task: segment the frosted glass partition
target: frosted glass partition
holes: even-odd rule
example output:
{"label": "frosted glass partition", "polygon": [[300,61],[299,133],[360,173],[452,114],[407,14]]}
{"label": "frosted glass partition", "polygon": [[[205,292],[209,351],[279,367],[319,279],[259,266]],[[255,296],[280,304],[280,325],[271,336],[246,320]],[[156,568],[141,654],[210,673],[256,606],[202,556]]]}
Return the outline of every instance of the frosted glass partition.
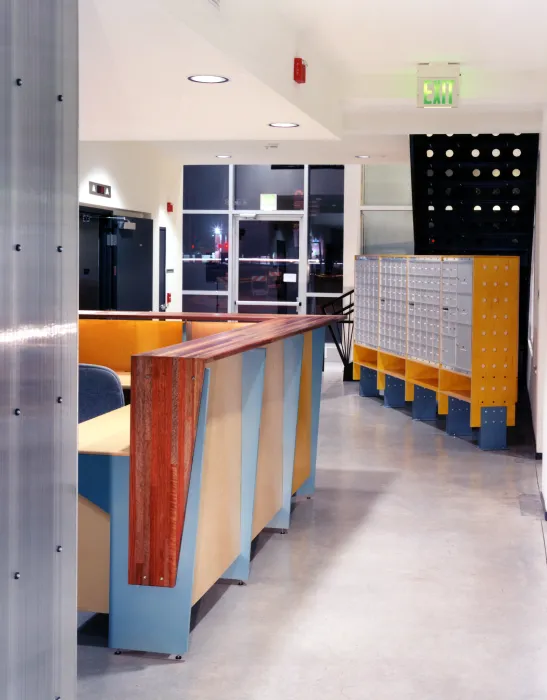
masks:
{"label": "frosted glass partition", "polygon": [[362,204],[367,205],[412,205],[411,177],[410,162],[402,164],[379,164],[363,166],[363,195]]}
{"label": "frosted glass partition", "polygon": [[412,211],[390,210],[374,211],[366,210],[361,213],[362,238],[361,245],[362,252],[366,254],[414,254],[414,242],[413,219]]}

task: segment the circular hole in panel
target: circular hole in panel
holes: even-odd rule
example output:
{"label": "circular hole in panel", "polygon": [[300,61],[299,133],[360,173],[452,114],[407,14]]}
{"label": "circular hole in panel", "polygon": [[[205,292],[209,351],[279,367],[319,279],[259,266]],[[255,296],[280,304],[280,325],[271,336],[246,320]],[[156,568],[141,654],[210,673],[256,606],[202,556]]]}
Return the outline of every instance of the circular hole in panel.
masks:
{"label": "circular hole in panel", "polygon": [[519,195],[520,193],[520,189],[518,188],[513,188],[512,190],[512,194],[515,195]]}
{"label": "circular hole in panel", "polygon": [[519,177],[521,173],[520,169],[517,168],[512,171],[513,178],[514,177]]}
{"label": "circular hole in panel", "polygon": [[474,211],[481,211],[481,207],[480,205],[476,205],[475,207],[474,205]]}
{"label": "circular hole in panel", "polygon": [[432,149],[428,149],[426,153],[427,157],[432,158],[434,155],[434,151]]}
{"label": "circular hole in panel", "polygon": [[427,177],[431,178],[432,176],[433,178],[434,173],[435,172],[431,169],[429,169],[426,171]]}
{"label": "circular hole in panel", "polygon": [[480,170],[476,168],[472,171],[472,173],[474,177],[479,177],[480,175]]}
{"label": "circular hole in panel", "polygon": [[429,211],[434,211],[435,209],[436,208],[432,205],[429,205],[428,208]]}
{"label": "circular hole in panel", "polygon": [[494,188],[493,190],[493,194],[496,195],[500,195],[501,191],[499,188]]}
{"label": "circular hole in panel", "polygon": [[501,174],[499,169],[495,169],[492,171],[492,175],[495,177],[499,177],[500,175]]}
{"label": "circular hole in panel", "polygon": [[520,207],[517,205],[513,205],[511,208],[512,211],[516,212],[520,211]]}
{"label": "circular hole in panel", "polygon": [[453,209],[454,208],[450,205],[447,205],[445,208],[446,211],[452,211]]}
{"label": "circular hole in panel", "polygon": [[520,157],[521,153],[521,150],[517,148],[513,150],[513,156],[516,157]]}
{"label": "circular hole in panel", "polygon": [[453,170],[449,169],[445,171],[446,176],[448,177],[452,177],[453,173]]}
{"label": "circular hole in panel", "polygon": [[446,188],[445,193],[446,195],[450,196],[452,192],[452,188]]}
{"label": "circular hole in panel", "polygon": [[445,154],[446,156],[446,157],[450,158],[453,157],[454,153],[455,152],[451,149],[448,149]]}
{"label": "circular hole in panel", "polygon": [[471,153],[473,157],[478,157],[480,156],[480,152],[479,149],[473,149]]}
{"label": "circular hole in panel", "polygon": [[499,157],[501,152],[500,151],[500,150],[496,148],[497,149],[493,149],[492,154],[495,157]]}
{"label": "circular hole in panel", "polygon": [[432,137],[434,135],[432,134],[427,134],[428,137]]}
{"label": "circular hole in panel", "polygon": [[493,207],[493,211],[501,211],[501,207],[498,205],[494,205]]}
{"label": "circular hole in panel", "polygon": [[472,134],[473,137],[477,137],[480,135],[478,134]]}

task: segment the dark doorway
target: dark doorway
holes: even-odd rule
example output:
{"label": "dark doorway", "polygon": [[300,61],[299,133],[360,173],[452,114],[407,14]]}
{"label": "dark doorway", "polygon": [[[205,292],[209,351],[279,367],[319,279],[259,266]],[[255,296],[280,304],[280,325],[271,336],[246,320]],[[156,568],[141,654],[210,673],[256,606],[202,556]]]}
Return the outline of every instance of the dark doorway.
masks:
{"label": "dark doorway", "polygon": [[79,236],[80,240],[80,302],[79,307],[83,310],[112,310],[143,311],[152,310],[153,240],[153,221],[148,219],[115,215],[112,210],[88,208],[84,206],[80,208]]}
{"label": "dark doorway", "polygon": [[159,245],[159,298],[159,307],[160,311],[166,310],[166,227],[160,227],[159,232],[160,236]]}

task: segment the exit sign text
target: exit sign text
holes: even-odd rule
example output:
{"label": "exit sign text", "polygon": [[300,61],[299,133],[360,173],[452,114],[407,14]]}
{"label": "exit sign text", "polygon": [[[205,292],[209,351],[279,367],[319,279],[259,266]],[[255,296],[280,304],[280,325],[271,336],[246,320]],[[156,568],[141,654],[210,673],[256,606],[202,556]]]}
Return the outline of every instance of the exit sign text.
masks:
{"label": "exit sign text", "polygon": [[425,108],[432,108],[436,107],[445,108],[457,107],[458,97],[457,83],[455,79],[449,78],[445,79],[441,78],[424,78],[420,80],[421,84],[421,88],[418,92],[418,106]]}

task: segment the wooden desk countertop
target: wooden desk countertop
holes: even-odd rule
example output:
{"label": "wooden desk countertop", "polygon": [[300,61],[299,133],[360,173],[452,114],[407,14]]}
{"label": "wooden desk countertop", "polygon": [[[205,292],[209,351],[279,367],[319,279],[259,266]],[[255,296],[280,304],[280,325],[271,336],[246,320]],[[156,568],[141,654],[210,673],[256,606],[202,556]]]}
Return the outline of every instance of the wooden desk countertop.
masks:
{"label": "wooden desk countertop", "polygon": [[120,380],[123,389],[130,389],[131,387],[131,372],[116,372],[117,375]]}
{"label": "wooden desk countertop", "polygon": [[[135,358],[161,358],[196,360],[206,362],[222,359],[273,343],[286,338],[308,332],[331,324],[340,320],[337,316],[316,315],[300,316],[278,316],[261,322],[244,326],[240,329],[224,332],[133,356]],[[132,366],[135,372],[135,359]]]}
{"label": "wooden desk countertop", "polygon": [[194,321],[215,322],[239,321],[243,323],[260,323],[266,320],[277,319],[280,315],[274,314],[212,313],[184,312],[151,312],[111,311],[79,310],[79,319],[120,320],[171,320],[186,321],[190,322]]}
{"label": "wooden desk countertop", "polygon": [[114,456],[129,456],[130,448],[130,407],[129,405],[79,424],[78,429],[78,450],[80,454],[106,454]]}

